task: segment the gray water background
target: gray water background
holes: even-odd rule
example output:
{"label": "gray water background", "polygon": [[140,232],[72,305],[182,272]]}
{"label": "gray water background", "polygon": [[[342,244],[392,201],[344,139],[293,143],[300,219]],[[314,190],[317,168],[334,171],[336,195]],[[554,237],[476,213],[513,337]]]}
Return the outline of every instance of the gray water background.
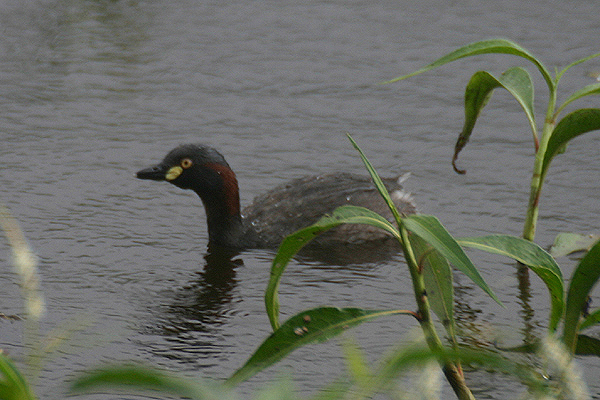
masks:
{"label": "gray water background", "polygon": [[[40,261],[40,274],[48,311],[41,326],[42,333],[90,322],[70,338],[46,364],[36,387],[41,398],[63,398],[66,381],[80,372],[107,363],[135,361],[166,368],[188,377],[226,377],[239,367],[270,331],[262,300],[273,252],[250,250],[237,257],[244,262],[225,277],[216,278],[204,270],[207,239],[203,210],[196,196],[165,184],[135,180],[134,171],[160,160],[169,149],[183,142],[201,142],[219,148],[237,173],[243,204],[275,185],[305,174],[338,171],[362,172],[363,166],[344,134],[351,133],[383,176],[412,172],[406,187],[413,193],[421,211],[438,217],[454,236],[500,233],[520,235],[527,198],[533,151],[527,120],[509,94],[498,91],[482,114],[473,137],[458,162],[469,172],[461,177],[450,169],[453,146],[463,121],[463,90],[471,75],[482,68],[498,74],[511,66],[528,64],[512,56],[481,56],[458,62],[394,85],[377,83],[414,70],[461,45],[492,37],[506,37],[523,45],[553,69],[599,51],[600,5],[595,1],[317,1],[117,1],[25,0],[0,3],[0,107],[0,200],[16,215]],[[406,271],[400,257],[388,261],[342,266],[313,261],[293,262],[280,288],[282,317],[323,304],[372,308],[412,308],[414,304]],[[513,263],[480,253],[470,253],[481,272],[507,307],[501,308],[457,273],[457,313],[466,341],[486,346],[495,341],[511,345],[544,332],[548,313],[548,293],[537,277],[531,277],[530,296],[520,297]],[[575,140],[553,164],[543,193],[537,242],[546,248],[560,231],[599,232],[599,135],[591,134]],[[292,370],[298,392],[308,395],[345,371],[341,351],[336,342],[306,347],[239,388],[243,396]],[[392,345],[408,340],[415,330],[414,320],[399,317],[364,324],[352,333],[374,364]],[[23,304],[5,240],[0,241],[0,313],[21,314]],[[500,374],[478,371],[467,376],[478,398],[513,399],[522,389]],[[23,356],[23,322],[0,321],[0,346],[19,362]],[[561,97],[595,80],[589,76],[600,69],[598,60],[574,69],[563,78]],[[591,357],[578,359],[594,398],[600,398],[600,363]],[[538,125],[542,120],[547,91],[537,72],[530,67],[536,86]],[[558,259],[568,278],[577,256]],[[598,106],[598,99],[588,98],[573,106]],[[81,398],[124,398],[101,395]]]}

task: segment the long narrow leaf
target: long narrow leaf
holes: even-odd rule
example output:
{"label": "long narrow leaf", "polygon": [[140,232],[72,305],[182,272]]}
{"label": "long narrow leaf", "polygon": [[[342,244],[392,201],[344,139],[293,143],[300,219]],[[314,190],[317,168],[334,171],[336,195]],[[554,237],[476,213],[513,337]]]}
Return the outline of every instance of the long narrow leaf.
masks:
{"label": "long narrow leaf", "polygon": [[596,95],[600,94],[600,83],[595,83],[586,86],[579,90],[573,93],[556,111],[555,116],[560,114],[565,107],[572,102],[586,96],[592,95]]}
{"label": "long narrow leaf", "polygon": [[581,335],[577,335],[577,342],[575,352],[576,355],[583,355],[600,357],[600,340],[589,336],[579,334]]}
{"label": "long narrow leaf", "polygon": [[356,382],[359,386],[364,385],[366,381],[372,374],[369,364],[364,353],[356,341],[351,338],[346,338],[342,342],[342,346],[346,367],[352,380]]}
{"label": "long narrow leaf", "polygon": [[390,83],[405,79],[425,72],[456,60],[463,58],[477,55],[494,53],[499,54],[509,54],[521,57],[526,59],[533,63],[538,69],[542,75],[548,86],[552,91],[555,85],[549,71],[546,68],[539,60],[526,50],[512,41],[501,39],[493,39],[469,44],[458,49],[438,59],[432,63],[412,73],[395,78],[384,83]]}
{"label": "long narrow leaf", "polygon": [[30,388],[24,377],[8,357],[7,357],[0,351],[0,398],[7,400],[35,400],[36,398]]}
{"label": "long narrow leaf", "polygon": [[405,217],[403,222],[408,230],[419,236],[427,242],[447,259],[454,267],[458,269],[466,275],[500,305],[502,303],[487,284],[458,243],[446,230],[436,217],[428,215],[419,214]]}
{"label": "long narrow leaf", "polygon": [[596,310],[590,313],[581,323],[579,327],[579,331],[581,331],[595,325],[600,323],[600,309],[596,309]]}
{"label": "long narrow leaf", "polygon": [[401,314],[413,315],[411,311],[401,310],[366,310],[355,308],[320,307],[302,312],[292,317],[285,322],[264,341],[245,364],[226,381],[227,385],[237,385],[269,366],[279,361],[295,350],[307,344],[325,341],[339,334],[345,330],[368,320],[388,315]]}
{"label": "long narrow leaf", "polygon": [[550,249],[550,254],[554,257],[558,257],[565,256],[572,253],[580,251],[588,251],[600,239],[600,235],[594,234],[566,233],[559,233],[556,237],[553,244]]}
{"label": "long narrow leaf", "polygon": [[99,389],[114,388],[130,388],[135,391],[148,390],[171,394],[191,399],[224,400],[234,396],[226,396],[226,390],[213,384],[194,382],[183,379],[157,369],[137,365],[108,367],[88,372],[74,381],[71,385],[71,392],[93,392]]}
{"label": "long narrow leaf", "polygon": [[[600,357],[600,340],[584,335],[580,334],[576,336],[578,337],[574,355],[592,355]],[[541,341],[538,339],[531,343],[508,348],[498,348],[504,352],[527,353],[532,353],[539,352],[541,347]]]}
{"label": "long narrow leaf", "polygon": [[522,107],[528,119],[534,139],[537,141],[537,131],[534,114],[533,103],[534,94],[532,78],[527,71],[520,67],[507,69],[498,79],[486,71],[480,71],[474,74],[468,84],[465,91],[465,120],[463,128],[455,146],[455,150],[452,162],[454,168],[456,172],[463,174],[465,170],[459,170],[456,166],[456,160],[459,153],[468,141],[475,125],[476,121],[482,110],[490,99],[494,89],[501,87],[509,91]]}
{"label": "long narrow leaf", "polygon": [[424,281],[431,308],[442,323],[451,339],[452,343],[456,342],[455,334],[456,330],[456,326],[454,316],[454,293],[452,272],[447,260],[437,251],[418,236],[412,236],[410,241],[415,253],[419,266],[423,272]]}
{"label": "long narrow leaf", "polygon": [[556,78],[556,82],[557,82],[561,79],[562,75],[568,71],[571,68],[578,65],[590,60],[594,58],[600,57],[600,53],[596,53],[573,62],[564,68],[564,69],[557,73]]}
{"label": "long narrow leaf", "polygon": [[456,165],[456,161],[460,152],[468,142],[477,120],[482,110],[488,102],[492,95],[494,89],[500,86],[499,82],[491,75],[485,71],[481,71],[474,74],[467,85],[465,92],[464,108],[465,114],[465,119],[462,130],[457,140],[452,161],[452,166],[457,173],[463,174],[467,171],[458,169]]}
{"label": "long narrow leaf", "polygon": [[367,170],[371,177],[376,188],[386,203],[392,214],[397,222],[399,222],[401,218],[398,211],[395,206],[393,201],[383,182],[373,166],[358,145],[350,135],[346,135],[354,147],[358,152]]}
{"label": "long narrow leaf", "polygon": [[313,400],[348,400],[346,395],[348,391],[352,388],[353,383],[344,375],[338,377],[328,384],[320,388],[317,393],[313,395],[310,399]]}
{"label": "long narrow leaf", "polygon": [[564,328],[564,342],[568,349],[575,349],[577,338],[577,334],[580,317],[588,296],[594,286],[600,278],[600,243],[598,241],[582,259],[577,266],[573,274],[568,291],[566,304]]}
{"label": "long narrow leaf", "polygon": [[554,156],[572,139],[582,134],[592,131],[600,129],[600,109],[579,109],[567,115],[559,121],[552,134],[549,140],[543,161],[541,174],[542,182],[547,172],[550,164]]}
{"label": "long narrow leaf", "polygon": [[408,347],[401,347],[385,361],[373,376],[366,389],[351,398],[356,399],[373,398],[375,393],[382,391],[394,384],[401,373],[409,371],[418,366],[422,366],[431,361],[450,360],[472,365],[480,365],[496,372],[501,372],[515,376],[532,389],[542,389],[542,384],[531,367],[516,362],[493,352],[477,350],[464,347],[459,349],[445,349],[435,352],[419,344]]}
{"label": "long narrow leaf", "polygon": [[458,239],[458,243],[464,246],[475,248],[491,253],[503,255],[511,258],[527,266],[542,279],[549,291],[551,302],[551,309],[549,327],[549,331],[555,331],[558,324],[562,316],[564,308],[564,296],[563,279],[561,271],[553,257],[535,243],[518,237],[506,235],[491,235],[487,236]]}
{"label": "long narrow leaf", "polygon": [[300,230],[286,237],[280,246],[272,264],[269,282],[265,294],[265,299],[266,311],[273,329],[279,328],[279,310],[278,289],[281,278],[289,262],[296,253],[316,236],[323,232],[343,224],[367,224],[385,230],[395,237],[399,238],[398,230],[383,217],[376,213],[368,209],[361,207],[348,205],[337,208],[331,215],[326,215],[314,224],[306,228]]}

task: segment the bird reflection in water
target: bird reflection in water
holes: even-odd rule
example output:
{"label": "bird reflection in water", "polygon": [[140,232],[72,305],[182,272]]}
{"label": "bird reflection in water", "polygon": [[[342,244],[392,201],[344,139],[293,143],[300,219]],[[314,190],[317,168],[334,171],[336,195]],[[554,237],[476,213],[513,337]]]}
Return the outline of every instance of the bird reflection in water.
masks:
{"label": "bird reflection in water", "polygon": [[204,266],[186,285],[172,291],[152,313],[155,317],[145,328],[144,336],[152,339],[152,343],[145,343],[143,347],[153,354],[195,366],[208,366],[216,363],[224,355],[225,342],[222,332],[222,327],[227,321],[231,311],[232,293],[237,285],[236,268],[244,264],[235,252],[212,248],[204,257]]}

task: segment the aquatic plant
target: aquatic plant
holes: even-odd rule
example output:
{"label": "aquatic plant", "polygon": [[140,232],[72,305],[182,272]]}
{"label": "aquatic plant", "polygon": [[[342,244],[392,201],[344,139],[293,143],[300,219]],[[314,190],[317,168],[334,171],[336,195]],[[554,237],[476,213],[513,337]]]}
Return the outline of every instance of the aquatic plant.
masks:
{"label": "aquatic plant", "polygon": [[528,240],[534,240],[539,211],[539,204],[543,184],[551,162],[556,155],[564,151],[569,141],[585,133],[600,129],[600,109],[596,108],[576,109],[560,119],[559,117],[566,107],[575,101],[587,96],[600,94],[600,82],[590,84],[574,92],[561,104],[557,106],[558,86],[563,75],[573,67],[600,56],[600,52],[573,62],[560,71],[556,71],[554,78],[543,63],[526,49],[511,41],[504,39],[494,39],[467,44],[416,71],[393,79],[385,83],[397,82],[442,66],[448,63],[467,57],[485,54],[506,54],[516,56],[526,60],[533,64],[542,76],[549,90],[549,96],[540,137],[534,111],[534,87],[532,77],[524,67],[510,67],[498,77],[487,71],[477,71],[466,86],[464,99],[465,121],[456,143],[452,164],[456,172],[463,174],[467,172],[458,168],[456,162],[459,154],[469,140],[482,109],[487,105],[495,89],[500,88],[506,89],[522,107],[530,126],[533,140],[535,155],[530,187],[530,194],[522,236]]}
{"label": "aquatic plant", "polygon": [[[430,351],[436,354],[446,351],[432,322],[431,311],[436,314],[450,337],[453,351],[461,352],[456,344],[453,305],[452,275],[449,264],[466,275],[495,301],[500,302],[463,251],[461,245],[511,257],[537,274],[547,286],[550,296],[549,336],[554,336],[562,320],[563,324],[562,342],[571,356],[575,353],[600,355],[600,341],[580,334],[580,330],[600,322],[600,310],[584,314],[585,319],[581,323],[581,316],[591,290],[600,277],[600,241],[594,245],[576,267],[565,298],[564,281],[561,271],[551,255],[533,243],[538,218],[541,190],[552,159],[564,150],[569,141],[585,133],[600,129],[600,109],[591,108],[576,110],[559,119],[561,113],[567,105],[583,97],[600,93],[600,83],[591,84],[575,92],[557,108],[558,84],[562,76],[571,68],[600,55],[596,54],[571,63],[553,77],[543,63],[522,47],[508,40],[496,39],[474,43],[463,47],[414,72],[389,81],[394,82],[419,74],[453,61],[470,56],[494,53],[514,55],[528,60],[537,67],[549,89],[549,100],[540,137],[535,119],[533,103],[534,95],[533,82],[528,71],[521,67],[510,68],[497,78],[487,71],[479,71],[473,75],[465,90],[465,123],[456,143],[452,164],[457,173],[466,173],[455,165],[459,154],[468,141],[480,113],[490,99],[494,89],[501,87],[509,91],[522,107],[528,119],[534,141],[535,157],[530,187],[530,195],[522,238],[504,235],[496,235],[455,240],[435,217],[426,215],[400,216],[373,167],[352,139],[377,187],[395,217],[396,226],[368,210],[351,207],[342,207],[312,226],[290,236],[284,240],[274,261],[265,298],[267,311],[274,333],[229,380],[236,383],[268,365],[263,359],[262,352],[267,351],[272,355],[274,349],[284,352],[299,346],[301,341],[287,338],[285,342],[267,343],[275,341],[282,329],[294,332],[299,336],[319,337],[309,328],[301,324],[301,313],[280,326],[278,319],[279,305],[277,294],[280,279],[291,257],[315,235],[343,223],[364,223],[385,229],[397,239],[402,248],[412,281],[417,309],[413,315],[419,323]],[[474,398],[463,378],[459,357],[438,359],[447,378],[459,399]],[[335,318],[335,327],[355,324],[358,320],[353,315],[347,324]],[[309,318],[319,314],[318,310],[310,310]],[[410,314],[406,311],[396,310],[397,313]]]}
{"label": "aquatic plant", "polygon": [[[476,238],[454,239],[435,217],[427,215],[402,216],[395,209],[375,170],[354,141],[350,139],[359,152],[377,187],[390,206],[396,218],[396,226],[368,209],[350,206],[341,207],[315,224],[288,236],[281,245],[272,265],[270,280],[265,296],[266,307],[273,331],[249,358],[245,364],[227,379],[221,388],[233,390],[237,385],[276,363],[307,344],[325,341],[361,323],[384,316],[406,315],[417,320],[423,333],[424,343],[400,346],[374,368],[369,365],[354,344],[344,345],[350,377],[340,378],[317,394],[316,399],[369,398],[378,392],[393,393],[398,376],[413,368],[431,368],[431,361],[437,362],[459,399],[474,399],[462,372],[461,364],[465,363],[512,375],[529,389],[529,398],[562,399],[573,393],[574,383],[581,384],[581,377],[574,366],[573,353],[600,355],[600,341],[579,333],[600,321],[600,310],[594,311],[581,321],[581,309],[591,289],[600,277],[600,273],[591,266],[600,264],[600,243],[596,243],[576,267],[565,299],[564,287],[565,283],[559,268],[552,256],[536,244],[522,238],[504,235],[492,235]],[[320,307],[302,311],[280,324],[278,294],[279,283],[291,258],[317,234],[344,223],[364,223],[384,229],[394,236],[402,247],[413,285],[417,310],[375,310],[355,308]],[[518,350],[536,352],[548,360],[544,371],[514,360],[500,352],[458,346],[453,309],[454,299],[451,265],[466,275],[495,301],[500,302],[464,252],[462,245],[511,257],[527,266],[544,281],[550,294],[550,312],[547,339]],[[199,399],[205,397],[189,395],[193,390],[209,390],[210,385],[170,378],[162,372],[134,367],[109,368],[89,373],[76,381],[73,387],[78,390],[90,390],[106,386],[129,386],[135,388],[149,388]],[[444,345],[434,321],[434,313],[444,329],[451,345]],[[292,396],[291,389],[283,390],[277,385],[278,390],[269,391],[275,398]],[[560,321],[564,321],[562,338],[555,339]],[[552,381],[547,379],[550,370],[559,372]],[[584,386],[578,393],[579,398],[586,398]],[[431,384],[439,385],[433,377]]]}

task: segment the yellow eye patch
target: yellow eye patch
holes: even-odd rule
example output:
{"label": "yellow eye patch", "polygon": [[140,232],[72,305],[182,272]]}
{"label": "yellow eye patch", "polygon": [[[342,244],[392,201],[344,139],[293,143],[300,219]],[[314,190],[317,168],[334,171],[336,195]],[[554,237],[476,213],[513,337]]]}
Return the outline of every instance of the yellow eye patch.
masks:
{"label": "yellow eye patch", "polygon": [[169,169],[165,175],[165,179],[168,181],[171,181],[179,177],[183,171],[183,168],[179,166],[174,166]]}

